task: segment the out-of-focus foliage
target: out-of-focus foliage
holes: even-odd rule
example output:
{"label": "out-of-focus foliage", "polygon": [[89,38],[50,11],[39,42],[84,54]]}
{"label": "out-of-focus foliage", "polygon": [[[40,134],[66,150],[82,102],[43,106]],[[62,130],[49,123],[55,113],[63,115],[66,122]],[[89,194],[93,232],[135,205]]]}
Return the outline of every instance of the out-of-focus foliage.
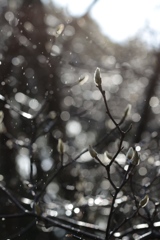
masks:
{"label": "out-of-focus foliage", "polygon": [[[111,118],[106,113],[103,96],[94,83],[94,72],[98,66],[101,70],[102,83],[109,109],[117,123],[123,118],[128,102],[133,106],[130,115],[123,123],[121,128],[126,130],[132,121],[133,125],[131,132],[127,133],[123,142],[123,149],[116,157],[117,164],[111,166],[110,173],[116,186],[120,186],[129,165],[125,155],[132,144],[141,155],[141,162],[134,172],[132,181],[127,183],[121,191],[117,193],[115,204],[116,209],[114,213],[115,220],[111,224],[111,229],[126,217],[130,217],[134,210],[133,203],[145,200],[148,204],[145,208],[140,209],[140,215],[120,228],[121,233],[127,228],[144,223],[148,225],[159,220],[159,192],[157,191],[159,184],[159,142],[158,117],[160,112],[159,101],[159,86],[157,80],[159,76],[159,55],[148,50],[146,45],[135,38],[122,46],[113,43],[99,31],[98,27],[87,14],[79,18],[73,18],[52,5],[43,5],[40,0],[16,1],[0,1],[0,105],[1,109],[0,120],[0,150],[1,154],[0,167],[0,181],[26,209],[35,211],[37,215],[49,216],[63,224],[69,223],[71,227],[81,226],[90,228],[90,232],[104,235],[112,204],[112,193],[115,189],[107,177],[103,164],[107,165],[117,151],[121,137]],[[33,225],[30,231],[26,231],[26,239],[47,239],[52,238],[62,239],[69,229],[60,230],[56,224],[47,226],[41,221]],[[2,237],[11,238],[22,234],[24,226],[29,226],[31,217],[10,219],[3,217],[1,221],[1,229]],[[4,193],[1,199],[0,215],[5,215],[18,213],[18,209]],[[88,145],[96,145],[96,151],[102,164],[92,158],[88,151]],[[142,122],[144,126],[142,133],[138,127]],[[99,225],[99,229],[96,233],[95,226]],[[95,225],[85,225],[84,221]],[[133,237],[133,240],[138,234],[138,230]],[[63,169],[63,163],[67,166]],[[23,235],[18,239],[24,239]],[[149,199],[144,197],[149,195]]]}

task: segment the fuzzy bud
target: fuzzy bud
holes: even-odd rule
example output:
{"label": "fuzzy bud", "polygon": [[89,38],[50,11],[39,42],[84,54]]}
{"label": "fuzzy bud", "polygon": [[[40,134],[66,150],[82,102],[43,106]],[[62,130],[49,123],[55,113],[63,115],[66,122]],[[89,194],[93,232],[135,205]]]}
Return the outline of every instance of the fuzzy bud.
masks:
{"label": "fuzzy bud", "polygon": [[96,158],[97,157],[97,153],[89,144],[89,146],[88,150],[92,158]]}
{"label": "fuzzy bud", "polygon": [[4,116],[4,115],[3,111],[0,111],[0,123],[2,123]]}
{"label": "fuzzy bud", "polygon": [[64,24],[61,24],[57,26],[56,31],[56,35],[57,37],[62,34],[62,33],[64,29]]}
{"label": "fuzzy bud", "polygon": [[131,161],[132,165],[136,166],[139,165],[140,161],[140,159],[139,155],[137,151],[134,151],[134,154]]}
{"label": "fuzzy bud", "polygon": [[101,75],[100,68],[97,67],[97,68],[94,74],[94,79],[96,86],[101,86],[102,80],[101,79]]}
{"label": "fuzzy bud", "polygon": [[131,109],[132,108],[131,104],[128,104],[125,110],[124,109],[124,114],[122,120],[123,121],[130,115]]}
{"label": "fuzzy bud", "polygon": [[148,195],[144,195],[146,196],[139,202],[139,206],[143,208],[148,204],[149,200],[149,196]]}
{"label": "fuzzy bud", "polygon": [[131,147],[130,147],[126,155],[127,160],[131,161],[131,160],[134,155],[134,149]]}
{"label": "fuzzy bud", "polygon": [[35,211],[38,216],[40,216],[42,213],[41,206],[40,208],[39,202],[38,202],[34,204]]}
{"label": "fuzzy bud", "polygon": [[131,147],[130,147],[126,155],[126,157],[128,164],[133,164],[131,165],[135,166],[139,165],[140,159],[138,152]]}
{"label": "fuzzy bud", "polygon": [[105,153],[107,158],[110,160],[112,159],[112,157],[111,152],[110,154],[107,150]]}
{"label": "fuzzy bud", "polygon": [[82,85],[88,81],[89,77],[88,75],[84,75],[86,76],[82,76],[78,79],[80,80],[78,81],[80,85]]}
{"label": "fuzzy bud", "polygon": [[58,144],[57,148],[59,153],[62,154],[64,153],[64,144],[62,140],[60,139],[58,139]]}

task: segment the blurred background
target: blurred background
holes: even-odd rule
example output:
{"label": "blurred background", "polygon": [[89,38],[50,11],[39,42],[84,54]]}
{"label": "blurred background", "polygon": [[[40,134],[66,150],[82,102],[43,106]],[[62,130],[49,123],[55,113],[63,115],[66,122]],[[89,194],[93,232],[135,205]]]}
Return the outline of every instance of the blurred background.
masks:
{"label": "blurred background", "polygon": [[[101,32],[111,39],[112,41],[120,43],[124,43],[132,38],[138,37],[144,41],[149,45],[154,46],[159,46],[159,18],[160,8],[158,0],[145,2],[144,0],[140,1],[130,1],[125,0],[119,1],[116,0],[107,2],[104,0],[98,1],[100,0],[91,1],[93,0],[82,1],[80,2],[72,0],[63,0],[59,1],[53,0],[53,3],[58,7],[68,12],[71,16],[76,17],[80,17],[84,15],[87,11],[92,19],[99,25]],[[45,4],[48,0],[44,0]]]}
{"label": "blurred background", "polygon": [[[128,104],[132,105],[131,113],[122,127],[126,130],[132,121],[133,127],[124,140],[124,151],[118,155],[117,160],[121,166],[125,165],[125,154],[130,146],[135,146],[141,153],[142,163],[136,173],[139,184],[137,188],[137,194],[143,195],[144,190],[140,190],[142,186],[150,182],[153,177],[159,175],[159,127],[160,101],[159,96],[160,90],[159,79],[160,69],[159,34],[160,6],[159,1],[111,1],[99,0],[77,1],[17,0],[0,0],[0,109],[5,114],[0,126],[0,181],[30,210],[33,197],[31,191],[26,189],[24,181],[31,181],[31,160],[33,167],[33,176],[32,183],[38,193],[42,190],[42,185],[55,170],[59,161],[59,155],[57,151],[58,138],[62,138],[65,145],[64,163],[70,162],[90,145],[94,145],[103,139],[96,148],[101,159],[107,163],[105,151],[109,151],[113,155],[117,149],[118,132],[113,130],[115,126],[107,116],[101,95],[94,83],[93,76],[97,67],[101,68],[103,87],[105,91],[110,110],[116,121],[120,121]],[[45,194],[41,201],[43,211],[52,216],[58,216],[96,224],[104,231],[106,224],[106,220],[109,212],[111,187],[101,166],[91,158],[90,154],[86,151],[78,160],[63,171],[48,186]],[[62,239],[67,232],[58,228],[50,229],[49,234],[41,227],[35,227],[28,233],[20,239],[52,239]],[[28,219],[18,219],[1,221],[2,238],[10,238],[28,223]],[[0,200],[1,204],[0,212],[4,214],[9,213],[14,213],[18,211],[4,195]],[[117,214],[129,214],[132,210],[132,204],[124,201],[122,208]],[[114,180],[117,185],[121,178],[115,167],[112,168]],[[153,191],[155,199],[159,197],[159,192]],[[125,199],[126,194],[125,190],[120,196]]]}

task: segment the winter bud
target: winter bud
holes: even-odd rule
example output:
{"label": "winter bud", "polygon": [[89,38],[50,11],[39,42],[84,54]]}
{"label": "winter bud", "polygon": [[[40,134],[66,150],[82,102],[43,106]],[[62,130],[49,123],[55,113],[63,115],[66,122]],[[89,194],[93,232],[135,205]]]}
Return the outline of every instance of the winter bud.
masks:
{"label": "winter bud", "polygon": [[62,34],[62,33],[64,29],[64,24],[60,24],[60,26],[59,24],[56,30],[56,35],[57,37]]}
{"label": "winter bud", "polygon": [[35,211],[38,216],[40,216],[42,213],[41,206],[40,208],[39,202],[38,202],[34,204]]}
{"label": "winter bud", "polygon": [[97,153],[89,144],[89,146],[88,150],[92,158],[96,158],[97,157]]}
{"label": "winter bud", "polygon": [[64,144],[62,140],[60,139],[58,139],[58,144],[57,148],[59,153],[62,154],[64,153]]}
{"label": "winter bud", "polygon": [[100,68],[97,67],[97,68],[94,74],[94,79],[96,86],[101,86],[102,80],[101,79],[101,75]]}
{"label": "winter bud", "polygon": [[105,153],[107,158],[110,160],[112,159],[112,157],[111,152],[110,154],[107,150]]}
{"label": "winter bud", "polygon": [[0,123],[2,123],[4,116],[4,115],[3,111],[0,111]]}
{"label": "winter bud", "polygon": [[130,115],[131,109],[132,108],[131,104],[128,104],[124,112],[123,120],[124,118],[124,120]]}
{"label": "winter bud", "polygon": [[149,196],[147,195],[139,202],[139,206],[143,208],[148,204],[149,200]]}
{"label": "winter bud", "polygon": [[82,76],[78,79],[80,80],[78,81],[80,85],[82,85],[88,81],[89,77],[88,75],[84,75],[86,76]]}
{"label": "winter bud", "polygon": [[132,158],[131,163],[132,164],[135,166],[139,165],[140,161],[140,158],[138,152],[134,150],[134,154]]}
{"label": "winter bud", "polygon": [[138,152],[131,147],[130,147],[126,155],[126,158],[129,164],[133,164],[131,165],[135,166],[139,165],[140,159]]}
{"label": "winter bud", "polygon": [[131,161],[131,160],[134,155],[134,149],[131,147],[130,147],[126,155],[127,160]]}

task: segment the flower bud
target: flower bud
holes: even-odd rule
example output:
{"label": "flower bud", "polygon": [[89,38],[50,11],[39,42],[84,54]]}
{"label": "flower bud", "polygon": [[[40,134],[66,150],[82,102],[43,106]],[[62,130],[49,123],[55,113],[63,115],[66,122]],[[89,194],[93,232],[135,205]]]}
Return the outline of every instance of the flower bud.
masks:
{"label": "flower bud", "polygon": [[56,35],[57,37],[62,34],[62,33],[64,29],[64,24],[61,24],[57,26],[56,31]]}
{"label": "flower bud", "polygon": [[126,155],[127,160],[131,161],[131,160],[134,155],[134,149],[131,147],[130,147]]}
{"label": "flower bud", "polygon": [[146,196],[139,202],[139,206],[143,208],[148,204],[149,200],[149,196],[148,195],[144,195]]}
{"label": "flower bud", "polygon": [[101,75],[100,68],[97,67],[97,68],[94,74],[94,79],[96,86],[101,86],[102,81],[101,80]]}
{"label": "flower bud", "polygon": [[3,111],[0,111],[0,123],[2,123],[4,116],[4,115]]}
{"label": "flower bud", "polygon": [[139,156],[138,152],[131,147],[130,147],[126,155],[126,157],[128,164],[133,164],[131,165],[135,166],[139,165],[140,160],[140,156]]}
{"label": "flower bud", "polygon": [[131,109],[132,108],[131,104],[128,104],[125,110],[124,109],[124,114],[122,120],[123,121],[130,115]]}
{"label": "flower bud", "polygon": [[139,165],[140,161],[140,158],[138,152],[134,150],[134,154],[131,160],[131,164],[133,164],[135,166]]}
{"label": "flower bud", "polygon": [[105,153],[107,158],[110,160],[112,159],[112,154],[107,151]]}
{"label": "flower bud", "polygon": [[97,157],[97,153],[89,144],[89,146],[88,150],[92,158],[96,158]]}
{"label": "flower bud", "polygon": [[39,202],[36,202],[34,205],[35,211],[38,216],[40,216],[42,214],[42,210],[39,204]]}
{"label": "flower bud", "polygon": [[81,76],[78,81],[80,85],[82,85],[88,81],[89,77],[88,75],[84,75],[86,76]]}
{"label": "flower bud", "polygon": [[59,153],[62,154],[64,153],[64,144],[62,140],[60,139],[58,139],[58,144],[57,148]]}

